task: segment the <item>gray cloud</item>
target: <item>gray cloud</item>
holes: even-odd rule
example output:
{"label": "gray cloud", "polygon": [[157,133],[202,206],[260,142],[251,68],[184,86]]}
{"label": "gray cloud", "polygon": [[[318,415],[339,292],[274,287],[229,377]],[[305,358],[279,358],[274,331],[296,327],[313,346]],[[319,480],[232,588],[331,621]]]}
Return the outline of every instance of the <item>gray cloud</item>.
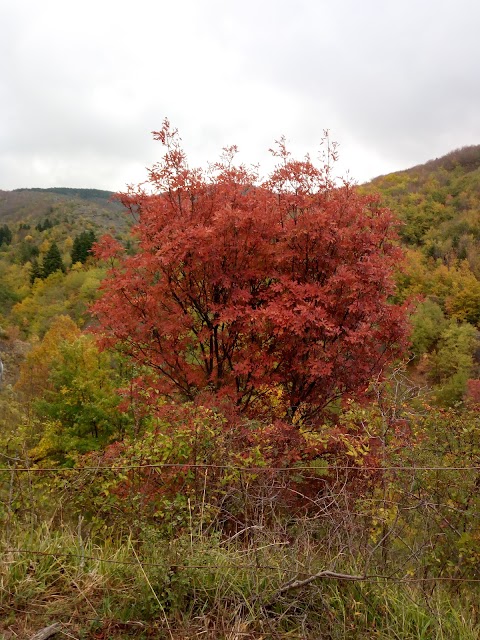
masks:
{"label": "gray cloud", "polygon": [[238,143],[245,161],[265,161],[267,148],[284,132],[297,152],[315,151],[326,126],[342,146],[342,169],[349,167],[353,176],[362,179],[422,162],[462,145],[478,143],[480,86],[477,80],[480,45],[476,32],[480,11],[475,0],[405,0],[402,4],[391,0],[296,0],[248,0],[162,1],[88,0],[76,5],[59,0],[0,2],[0,189],[27,186],[85,186],[116,189],[145,178],[145,166],[151,165],[161,152],[149,135],[167,115],[180,131],[195,164],[214,159],[224,144]]}

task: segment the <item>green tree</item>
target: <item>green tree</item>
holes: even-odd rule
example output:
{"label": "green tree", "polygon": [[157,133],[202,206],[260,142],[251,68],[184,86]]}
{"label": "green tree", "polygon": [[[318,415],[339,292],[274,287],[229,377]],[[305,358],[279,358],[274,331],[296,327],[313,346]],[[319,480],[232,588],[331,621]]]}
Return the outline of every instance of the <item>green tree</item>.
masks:
{"label": "green tree", "polygon": [[478,331],[471,325],[467,323],[461,324],[451,321],[440,337],[437,347],[429,359],[429,376],[432,382],[438,386],[435,395],[436,399],[441,405],[449,406],[461,400],[465,393],[467,380],[472,377],[474,362],[473,354],[478,344]]}
{"label": "green tree", "polygon": [[65,271],[60,252],[56,243],[54,242],[50,247],[44,258],[43,263],[43,277],[46,278],[51,274],[57,271]]}
{"label": "green tree", "polygon": [[453,282],[451,294],[446,300],[446,308],[451,316],[461,321],[465,321],[475,325],[480,326],[480,282],[470,270],[467,263],[462,262],[457,272],[458,276]]}
{"label": "green tree", "polygon": [[440,306],[435,302],[430,299],[427,299],[419,305],[412,317],[412,326],[411,345],[413,356],[417,360],[424,354],[429,352],[434,346],[440,337],[447,322]]}
{"label": "green tree", "polygon": [[0,228],[0,246],[1,248],[2,244],[9,245],[12,241],[12,233],[9,227],[6,224],[1,227]]}
{"label": "green tree", "polygon": [[74,237],[73,245],[71,255],[72,264],[79,262],[84,264],[91,253],[92,246],[97,239],[93,230],[83,231],[79,236]]}
{"label": "green tree", "polygon": [[44,272],[42,266],[41,266],[36,258],[35,258],[31,261],[30,276],[30,284],[34,284],[35,280],[39,279],[43,279],[43,276]]}
{"label": "green tree", "polygon": [[[16,388],[23,389],[33,397],[32,404],[35,414],[43,426],[39,443],[31,452],[34,458],[52,457],[64,461],[71,452],[85,453],[103,447],[113,438],[122,436],[130,423],[130,416],[118,410],[120,398],[116,390],[122,383],[118,369],[107,352],[99,353],[93,336],[81,335],[72,321],[64,316],[47,334],[29,358],[29,365],[22,368],[22,378]],[[64,339],[59,341],[63,333]]]}
{"label": "green tree", "polygon": [[41,232],[51,228],[55,225],[50,221],[51,220],[47,217],[44,221],[43,223],[38,223],[35,228],[36,230]]}
{"label": "green tree", "polygon": [[39,250],[37,246],[31,242],[23,240],[18,247],[17,251],[18,259],[22,265],[32,261],[34,258],[38,258],[39,254]]}

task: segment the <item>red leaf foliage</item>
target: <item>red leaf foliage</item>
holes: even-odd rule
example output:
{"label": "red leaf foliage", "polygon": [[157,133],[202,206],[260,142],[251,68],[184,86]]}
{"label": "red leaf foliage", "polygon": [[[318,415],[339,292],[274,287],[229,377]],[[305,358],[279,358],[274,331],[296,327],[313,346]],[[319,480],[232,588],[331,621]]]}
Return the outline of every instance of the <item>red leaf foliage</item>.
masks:
{"label": "red leaf foliage", "polygon": [[474,407],[480,407],[480,379],[469,379],[467,382],[466,396],[466,400],[468,405]]}
{"label": "red leaf foliage", "polygon": [[[136,255],[120,257],[103,285],[103,295],[94,308],[107,343],[124,351],[155,374],[154,392],[191,400],[206,391],[231,398],[241,410],[256,416],[268,410],[265,394],[276,388],[280,399],[275,408],[277,416],[294,422],[299,411],[304,420],[318,418],[331,402],[346,395],[353,396],[363,391],[369,379],[402,351],[406,336],[405,309],[388,302],[393,290],[392,269],[401,259],[401,251],[395,243],[395,219],[390,211],[381,207],[376,197],[362,195],[348,182],[337,186],[331,181],[328,165],[317,167],[308,157],[301,161],[291,159],[282,139],[275,154],[279,164],[267,180],[260,181],[255,170],[234,164],[235,147],[226,149],[220,161],[205,171],[189,168],[176,131],[167,122],[155,136],[167,149],[162,161],[151,169],[148,186],[123,193],[119,198],[138,220],[134,230],[140,247]],[[111,258],[118,249],[105,241],[97,246],[97,256]]]}

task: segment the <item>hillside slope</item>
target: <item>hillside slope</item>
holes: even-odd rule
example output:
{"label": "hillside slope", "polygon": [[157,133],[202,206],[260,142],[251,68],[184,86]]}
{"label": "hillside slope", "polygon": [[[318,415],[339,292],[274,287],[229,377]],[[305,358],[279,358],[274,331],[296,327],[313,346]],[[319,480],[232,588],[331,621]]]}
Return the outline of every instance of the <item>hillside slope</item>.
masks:
{"label": "hillside slope", "polygon": [[52,188],[50,189],[19,189],[12,191],[0,191],[0,223],[12,225],[24,223],[34,225],[48,217],[71,225],[74,230],[87,226],[110,231],[123,233],[128,229],[130,222],[122,206],[118,201],[112,200],[113,192],[87,189]]}
{"label": "hillside slope", "polygon": [[[24,338],[42,334],[47,330],[52,319],[61,314],[67,314],[82,325],[88,320],[86,313],[89,303],[93,300],[104,273],[104,269],[86,256],[85,251],[91,246],[91,242],[108,233],[128,245],[128,232],[132,222],[131,218],[120,203],[112,199],[113,193],[91,189],[54,188],[50,189],[21,189],[13,191],[0,191],[0,328],[16,327]],[[50,251],[57,251],[58,269],[52,268],[46,274],[45,269]],[[82,264],[78,263],[78,256],[86,239],[89,247],[83,246]]]}
{"label": "hillside slope", "polygon": [[384,203],[396,212],[401,221],[399,235],[406,252],[406,263],[397,276],[398,289],[396,297],[416,300],[416,309],[412,316],[412,338],[410,375],[431,394],[434,400],[446,406],[462,401],[480,376],[480,245],[480,145],[459,149],[422,165],[376,178],[371,183],[361,186],[362,190],[379,192]]}
{"label": "hillside slope", "polygon": [[471,269],[480,278],[480,144],[456,150],[442,157],[404,171],[397,172],[378,177],[364,187],[368,190],[376,190],[381,193],[387,205],[397,212],[404,224],[400,232],[402,240],[409,246],[420,248],[425,255],[434,258],[439,258],[447,262],[453,259],[467,260]]}

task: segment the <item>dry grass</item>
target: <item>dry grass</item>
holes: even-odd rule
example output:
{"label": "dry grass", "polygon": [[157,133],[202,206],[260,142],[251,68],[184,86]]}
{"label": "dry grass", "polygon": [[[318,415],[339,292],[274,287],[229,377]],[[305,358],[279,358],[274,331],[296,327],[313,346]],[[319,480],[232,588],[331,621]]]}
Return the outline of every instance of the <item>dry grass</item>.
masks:
{"label": "dry grass", "polygon": [[[160,638],[185,640],[191,638],[240,640],[268,638],[340,639],[345,638],[474,640],[480,636],[474,592],[463,589],[462,595],[437,588],[430,592],[417,585],[388,583],[384,581],[349,582],[320,578],[295,589],[281,589],[295,576],[313,575],[329,562],[331,568],[347,570],[348,553],[332,555],[333,544],[320,542],[310,521],[296,524],[296,538],[285,539],[285,529],[260,527],[226,538],[199,528],[184,532],[175,539],[164,539],[154,527],[145,527],[142,539],[98,542],[79,540],[77,531],[64,527],[58,531],[44,525],[26,534],[21,527],[9,532],[8,549],[4,540],[0,548],[0,639],[27,638],[52,622],[61,622],[63,636],[81,639]],[[36,550],[36,553],[13,553],[12,548]]]}

